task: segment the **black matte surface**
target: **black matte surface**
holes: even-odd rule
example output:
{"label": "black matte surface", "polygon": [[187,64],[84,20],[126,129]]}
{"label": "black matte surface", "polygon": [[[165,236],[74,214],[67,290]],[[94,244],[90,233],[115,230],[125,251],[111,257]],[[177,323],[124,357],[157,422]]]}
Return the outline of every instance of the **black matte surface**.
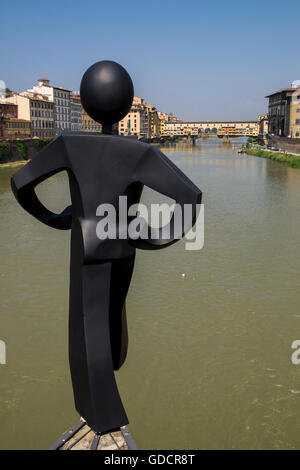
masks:
{"label": "black matte surface", "polygon": [[111,61],[101,61],[94,64],[86,71],[81,80],[80,91],[81,101],[84,108],[88,114],[96,121],[110,125],[119,121],[127,114],[131,107],[134,93],[133,83],[128,73],[124,68],[115,62]]}
{"label": "black matte surface", "polygon": [[[100,219],[96,214],[97,207],[104,202],[114,205],[118,214],[118,196],[128,196],[128,206],[139,202],[143,187],[145,185],[173,199],[182,206],[186,204],[193,204],[193,224],[196,217],[196,204],[201,203],[201,192],[173,163],[156,148],[133,139],[124,137],[82,132],[67,132],[61,134],[12,177],[12,189],[16,198],[23,208],[39,220],[51,227],[64,230],[71,229],[70,298],[69,323],[69,358],[76,409],[94,431],[103,432],[129,424],[117,388],[114,373],[124,362],[127,349],[127,334],[125,302],[133,270],[136,248],[159,249],[174,243],[172,219],[169,239],[101,240],[96,236],[96,226]],[[54,214],[41,204],[35,193],[35,186],[50,176],[64,170],[68,172],[72,205],[59,214]]]}

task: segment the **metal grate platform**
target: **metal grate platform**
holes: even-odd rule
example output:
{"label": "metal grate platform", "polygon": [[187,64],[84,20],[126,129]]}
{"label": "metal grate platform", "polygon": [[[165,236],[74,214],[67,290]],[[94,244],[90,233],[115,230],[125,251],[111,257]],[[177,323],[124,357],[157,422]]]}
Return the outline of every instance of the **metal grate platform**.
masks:
{"label": "metal grate platform", "polygon": [[55,443],[50,446],[48,450],[104,450],[108,451],[113,450],[117,451],[120,450],[137,450],[137,447],[129,431],[127,425],[121,428],[104,434],[97,434],[89,427],[83,419],[80,419],[75,425],[64,433]]}

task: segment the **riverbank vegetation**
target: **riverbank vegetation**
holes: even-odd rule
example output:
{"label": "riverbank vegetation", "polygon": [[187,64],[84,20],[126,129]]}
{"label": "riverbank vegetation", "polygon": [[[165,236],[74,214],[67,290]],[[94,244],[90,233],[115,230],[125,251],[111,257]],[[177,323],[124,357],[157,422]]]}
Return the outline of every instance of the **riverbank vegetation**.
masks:
{"label": "riverbank vegetation", "polygon": [[39,138],[35,140],[35,146],[39,149],[41,149],[50,143],[53,139],[51,138]]}
{"label": "riverbank vegetation", "polygon": [[21,139],[20,139],[16,141],[16,145],[17,151],[21,158],[21,159],[26,160],[27,153],[27,149],[25,143],[25,141]]}
{"label": "riverbank vegetation", "polygon": [[0,162],[1,164],[2,160],[8,156],[10,156],[10,147],[8,141],[4,140],[6,141],[0,141]]}
{"label": "riverbank vegetation", "polygon": [[246,154],[270,159],[276,161],[283,163],[291,167],[296,168],[300,168],[300,156],[292,154],[265,150],[260,149],[258,146],[247,143],[244,148]]}
{"label": "riverbank vegetation", "polygon": [[51,142],[53,138],[35,138],[31,139],[26,139],[4,140],[0,140],[0,164],[2,165],[8,163],[12,161],[21,161],[31,159],[35,155],[43,148]]}

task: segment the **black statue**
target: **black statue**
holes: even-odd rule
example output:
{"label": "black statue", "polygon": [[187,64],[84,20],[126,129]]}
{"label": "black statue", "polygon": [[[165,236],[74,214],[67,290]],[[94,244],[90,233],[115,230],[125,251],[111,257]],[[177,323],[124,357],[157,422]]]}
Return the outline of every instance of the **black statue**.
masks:
{"label": "black statue", "polygon": [[[80,88],[82,104],[89,115],[103,125],[103,133],[75,132],[63,132],[12,177],[11,185],[14,195],[22,207],[37,219],[51,227],[63,230],[71,229],[70,298],[69,325],[69,358],[76,409],[95,432],[106,432],[129,423],[119,395],[114,374],[124,362],[127,350],[127,334],[125,301],[133,271],[136,248],[149,249],[159,249],[176,242],[171,218],[170,238],[157,237],[151,238],[100,240],[96,234],[96,227],[100,217],[95,214],[100,203],[112,203],[118,212],[118,196],[127,196],[128,206],[139,202],[144,185],[173,199],[180,205],[193,204],[193,225],[196,218],[196,205],[201,202],[201,191],[164,155],[156,148],[131,138],[112,135],[112,125],[124,117],[131,108],[133,96],[133,85],[130,77],[123,67],[113,61],[103,61],[94,64],[84,74]],[[60,214],[51,213],[37,198],[34,188],[42,181],[63,170],[68,172],[72,204]],[[146,227],[150,235],[150,227]]]}

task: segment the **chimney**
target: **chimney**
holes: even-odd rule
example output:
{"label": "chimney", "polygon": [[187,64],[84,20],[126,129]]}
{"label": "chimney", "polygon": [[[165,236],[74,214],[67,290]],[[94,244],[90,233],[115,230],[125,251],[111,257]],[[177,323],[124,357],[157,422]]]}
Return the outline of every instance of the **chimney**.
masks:
{"label": "chimney", "polygon": [[45,78],[42,78],[38,79],[38,84],[39,86],[43,86],[50,87],[50,80]]}

